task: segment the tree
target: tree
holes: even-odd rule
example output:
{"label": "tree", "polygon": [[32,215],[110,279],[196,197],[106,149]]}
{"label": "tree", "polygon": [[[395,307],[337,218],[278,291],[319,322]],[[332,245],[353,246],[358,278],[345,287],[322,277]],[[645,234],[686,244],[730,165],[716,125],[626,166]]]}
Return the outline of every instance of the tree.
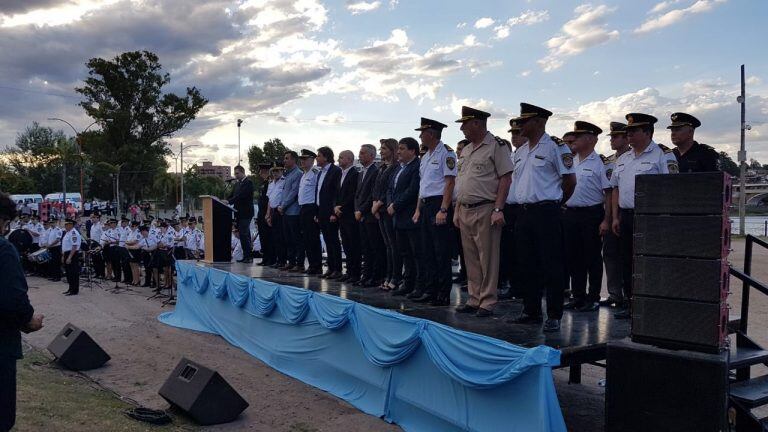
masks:
{"label": "tree", "polygon": [[748,167],[751,169],[762,169],[763,165],[760,162],[753,158],[751,158]]}
{"label": "tree", "polygon": [[[152,173],[168,169],[164,158],[169,152],[165,140],[187,125],[208,102],[195,87],[187,87],[185,96],[163,92],[163,87],[170,83],[170,75],[162,72],[162,67],[156,54],[146,51],[125,52],[111,60],[93,58],[88,61],[89,76],[84,80],[84,86],[74,89],[84,97],[80,104],[87,114],[99,123],[103,132],[86,133],[81,137],[84,150],[95,160],[113,165],[124,164],[121,174],[121,191],[130,201],[136,201],[144,193],[149,193],[153,184]],[[93,178],[100,183],[95,187],[106,189],[105,178]]]}
{"label": "tree", "polygon": [[734,162],[726,152],[722,151],[718,154],[720,154],[720,164],[722,171],[729,173],[732,176],[740,176],[740,169],[738,165]]}
{"label": "tree", "polygon": [[274,138],[264,142],[262,148],[254,145],[250,147],[247,154],[248,158],[249,170],[253,175],[259,172],[259,164],[264,163],[274,164],[279,162],[282,163],[284,153],[288,150],[279,138]]}
{"label": "tree", "polygon": [[0,162],[0,191],[10,194],[32,193],[37,191],[33,181],[28,177],[20,175],[9,165]]}

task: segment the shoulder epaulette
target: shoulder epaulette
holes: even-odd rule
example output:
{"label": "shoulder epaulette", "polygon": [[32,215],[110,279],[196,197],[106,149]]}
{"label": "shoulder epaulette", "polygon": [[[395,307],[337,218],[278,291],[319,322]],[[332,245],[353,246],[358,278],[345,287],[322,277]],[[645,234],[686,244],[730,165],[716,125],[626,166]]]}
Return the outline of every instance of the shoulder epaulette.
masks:
{"label": "shoulder epaulette", "polygon": [[673,150],[668,147],[664,145],[659,143],[658,146],[662,149],[665,154],[673,152]]}
{"label": "shoulder epaulette", "polygon": [[511,144],[507,141],[499,137],[494,135],[494,138],[499,146],[503,146],[506,145],[511,146]]}
{"label": "shoulder epaulette", "polygon": [[556,136],[550,136],[553,142],[559,146],[563,146],[565,144],[563,140]]}
{"label": "shoulder epaulette", "polygon": [[454,151],[451,147],[446,144],[444,144],[445,147],[448,152],[454,152]]}
{"label": "shoulder epaulette", "polygon": [[698,144],[704,148],[704,149],[709,150],[716,152],[718,151],[711,146],[706,144],[700,143]]}
{"label": "shoulder epaulette", "polygon": [[599,155],[601,159],[604,164],[608,164],[611,163],[610,158],[605,156],[601,154]]}

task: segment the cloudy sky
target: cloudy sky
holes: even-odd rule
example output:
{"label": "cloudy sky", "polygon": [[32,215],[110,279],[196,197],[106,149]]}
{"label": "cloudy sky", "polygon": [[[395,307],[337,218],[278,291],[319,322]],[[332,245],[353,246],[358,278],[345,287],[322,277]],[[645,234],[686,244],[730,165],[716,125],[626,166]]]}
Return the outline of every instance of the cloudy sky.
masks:
{"label": "cloudy sky", "polygon": [[[81,128],[90,123],[77,106],[79,99],[73,90],[86,75],[85,62],[92,57],[112,57],[127,50],[155,51],[172,77],[171,91],[196,85],[211,102],[192,123],[170,142],[202,145],[189,151],[188,163],[204,160],[230,164],[237,161],[237,118],[242,118],[242,157],[249,146],[277,136],[294,149],[330,146],[338,151],[385,137],[409,137],[423,115],[451,125],[443,139],[452,144],[462,137],[454,122],[463,103],[492,112],[490,127],[495,134],[506,137],[507,119],[518,112],[521,100],[546,107],[557,113],[547,129],[559,136],[578,118],[604,126],[632,111],[652,113],[661,119],[656,141],[670,143],[665,128],[670,112],[687,111],[704,121],[697,138],[734,155],[739,143],[739,64],[747,64],[748,152],[768,163],[768,61],[764,46],[768,40],[768,0],[678,0],[654,1],[487,0],[468,2],[441,0],[1,0],[0,11],[0,141],[4,147],[32,121],[54,126],[46,117],[63,117]],[[599,149],[607,152],[607,142],[601,141]]]}

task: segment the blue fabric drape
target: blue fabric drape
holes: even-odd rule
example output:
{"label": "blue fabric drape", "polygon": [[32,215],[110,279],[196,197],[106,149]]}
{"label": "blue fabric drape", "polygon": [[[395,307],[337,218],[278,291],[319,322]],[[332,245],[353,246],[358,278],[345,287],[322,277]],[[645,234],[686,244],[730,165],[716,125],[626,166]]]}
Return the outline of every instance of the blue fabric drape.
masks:
{"label": "blue fabric drape", "polygon": [[241,276],[179,260],[177,264],[179,290],[176,310],[160,315],[159,320],[169,325],[217,334],[280,371],[345,399],[363,411],[401,425],[405,430],[542,431],[566,431],[552,379],[551,368],[559,364],[560,351],[544,346],[527,349],[491,338],[458,330],[433,322],[379,309],[337,297]]}

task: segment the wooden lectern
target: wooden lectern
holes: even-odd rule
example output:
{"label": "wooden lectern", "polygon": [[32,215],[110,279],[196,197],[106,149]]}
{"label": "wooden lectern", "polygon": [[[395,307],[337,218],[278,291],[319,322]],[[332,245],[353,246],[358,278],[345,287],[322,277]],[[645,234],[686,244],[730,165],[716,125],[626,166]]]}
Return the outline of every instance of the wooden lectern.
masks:
{"label": "wooden lectern", "polygon": [[205,195],[200,197],[202,201],[203,211],[205,248],[204,253],[205,257],[202,261],[206,263],[231,262],[231,242],[233,215],[234,210],[217,198],[212,196]]}

